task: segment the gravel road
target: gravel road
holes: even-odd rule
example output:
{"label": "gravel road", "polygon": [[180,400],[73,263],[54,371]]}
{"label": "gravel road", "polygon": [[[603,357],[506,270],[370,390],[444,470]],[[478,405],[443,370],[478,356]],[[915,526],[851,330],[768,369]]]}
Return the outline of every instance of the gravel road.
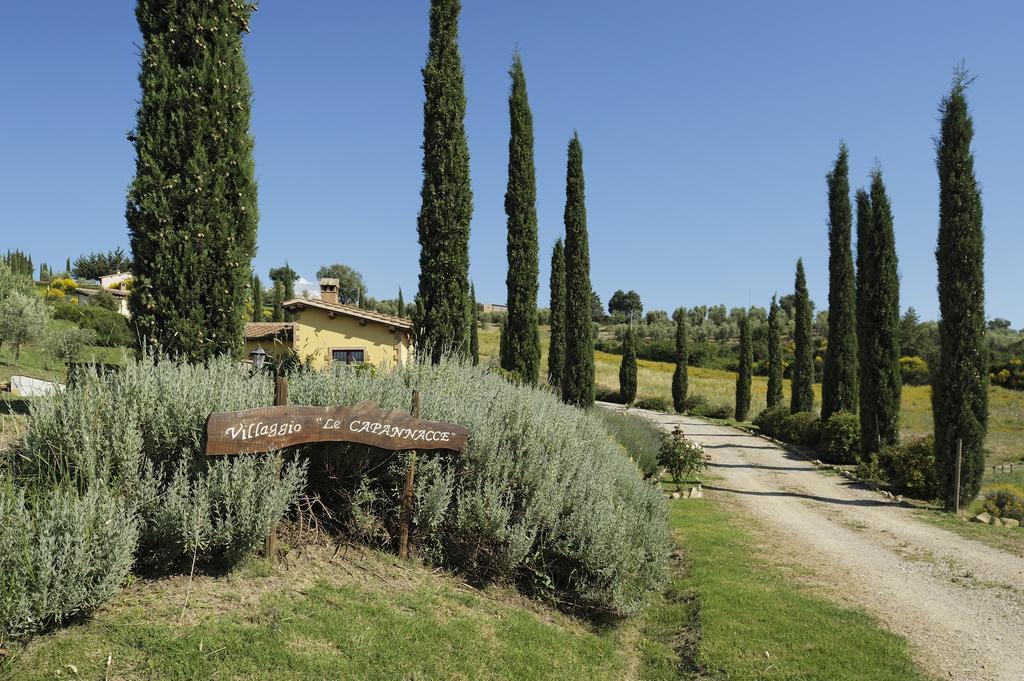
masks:
{"label": "gravel road", "polygon": [[[830,590],[841,600],[864,609],[910,642],[921,667],[941,678],[969,681],[1024,681],[1024,559],[930,525],[914,517],[913,510],[886,500],[879,494],[825,472],[768,441],[731,428],[712,425],[699,419],[632,409],[668,430],[679,424],[688,437],[703,444],[712,461],[709,471],[717,480],[705,486],[706,494],[731,495],[785,543],[787,557],[800,561],[822,574],[837,575]],[[619,405],[601,405],[619,410]]]}

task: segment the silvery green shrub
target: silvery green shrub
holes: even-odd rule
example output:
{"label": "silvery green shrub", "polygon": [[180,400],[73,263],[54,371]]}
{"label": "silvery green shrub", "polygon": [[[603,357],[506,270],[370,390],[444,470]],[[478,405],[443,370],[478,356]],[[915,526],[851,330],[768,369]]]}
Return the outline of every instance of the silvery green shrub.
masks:
{"label": "silvery green shrub", "polygon": [[[145,530],[142,542],[142,552],[146,564],[164,567],[195,557],[201,560],[220,559],[234,561],[261,545],[273,527],[303,492],[306,478],[306,462],[285,464],[278,479],[278,458],[275,453],[213,460],[204,474],[196,475],[184,459],[177,464],[165,485],[143,484],[147,490],[161,490],[140,503],[139,510]],[[143,477],[152,479],[149,470]]]}
{"label": "silvery green shrub", "polygon": [[[470,428],[469,444],[463,453],[419,452],[414,543],[429,559],[455,567],[478,579],[529,580],[538,576],[552,583],[562,600],[591,610],[617,614],[631,612],[660,581],[668,551],[666,507],[657,489],[642,481],[639,469],[608,436],[598,415],[568,406],[543,390],[513,385],[485,369],[450,359],[438,365],[414,363],[394,371],[339,370],[295,373],[288,387],[292,404],[347,405],[370,399],[386,410],[408,411],[413,389],[421,390],[422,418],[458,423]],[[230,358],[195,366],[148,360],[133,362],[116,375],[83,377],[64,393],[35,403],[24,455],[36,470],[58,476],[83,468],[110,476],[112,485],[124,485],[143,517],[143,547],[164,547],[181,557],[204,551],[209,558],[226,557],[251,544],[252,533],[272,509],[232,500],[297,493],[305,469],[294,468],[295,479],[270,480],[251,456],[211,466],[200,450],[208,413],[271,405],[273,389],[268,376],[246,376]],[[401,454],[388,465],[373,467],[341,482],[352,490],[374,491],[374,503],[363,504],[360,513],[377,513],[376,525],[364,514],[363,527],[393,527],[399,513]],[[328,459],[365,456],[365,450],[339,444],[326,453]],[[139,442],[139,471],[133,479],[127,472]],[[230,474],[217,466],[237,467],[244,459],[253,461]],[[230,480],[249,480],[241,487]]]}
{"label": "silvery green shrub", "polygon": [[[610,439],[598,415],[567,406],[550,393],[511,384],[499,376],[458,361],[444,361],[440,365],[412,364],[397,371],[375,375],[345,369],[297,375],[290,384],[290,397],[294,403],[324,405],[376,401],[383,409],[408,410],[413,389],[420,390],[422,418],[459,423],[471,431],[467,449],[461,454],[420,452],[417,468],[415,540],[437,560],[452,564],[483,579],[518,579],[538,571],[551,578],[562,599],[589,608],[616,613],[627,613],[639,605],[647,591],[659,583],[667,552],[666,507],[658,490],[643,481],[636,465]],[[401,495],[393,493],[392,504],[398,504]]]}
{"label": "silvery green shrub", "polygon": [[0,484],[0,581],[0,641],[20,638],[92,610],[115,593],[125,581],[132,566],[138,534],[138,522],[125,503],[101,482],[96,482],[81,492],[70,484],[48,488],[24,488],[7,481]]}
{"label": "silvery green shrub", "polygon": [[251,374],[242,370],[237,362],[223,358],[199,366],[147,359],[128,363],[121,371],[103,374],[82,370],[66,391],[34,401],[23,446],[10,463],[15,475],[21,479],[75,482],[81,489],[93,480],[103,480],[141,514],[141,544],[146,564],[174,564],[195,554],[203,560],[235,559],[261,543],[274,523],[281,519],[302,492],[305,481],[305,466],[285,465],[280,481],[269,457],[241,457],[231,460],[205,458],[202,449],[205,421],[211,411],[231,411],[270,405],[273,394],[272,380],[266,373]]}

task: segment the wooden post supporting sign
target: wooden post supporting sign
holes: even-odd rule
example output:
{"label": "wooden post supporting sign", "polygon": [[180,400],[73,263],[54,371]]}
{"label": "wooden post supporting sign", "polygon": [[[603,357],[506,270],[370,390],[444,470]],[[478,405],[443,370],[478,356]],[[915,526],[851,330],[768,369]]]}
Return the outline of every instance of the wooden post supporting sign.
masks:
{"label": "wooden post supporting sign", "polygon": [[[412,514],[416,454],[416,450],[410,450],[410,460],[405,482],[400,520],[399,554],[399,558],[404,559],[408,557],[408,544]],[[420,419],[420,395],[418,390],[414,390],[412,400],[412,414],[415,419]]]}
{"label": "wooden post supporting sign", "polygon": [[[288,382],[286,377],[278,376],[275,377],[274,392],[274,407],[285,406],[288,404]],[[276,551],[276,533],[277,527],[276,523],[271,529],[270,533],[266,539],[265,552],[267,559],[272,562],[274,559]],[[277,477],[280,481],[281,473],[281,462],[278,458],[277,467]]]}
{"label": "wooden post supporting sign", "polygon": [[962,438],[957,438],[957,445],[956,475],[955,498],[955,512],[959,517],[960,511],[960,489],[961,477],[962,455]]}

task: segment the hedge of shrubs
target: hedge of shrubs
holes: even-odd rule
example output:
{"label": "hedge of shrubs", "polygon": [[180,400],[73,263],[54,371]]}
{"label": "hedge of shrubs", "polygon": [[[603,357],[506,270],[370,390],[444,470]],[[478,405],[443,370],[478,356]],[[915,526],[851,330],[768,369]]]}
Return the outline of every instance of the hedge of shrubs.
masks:
{"label": "hedge of shrubs", "polygon": [[645,418],[632,414],[602,409],[598,410],[604,426],[614,440],[637,465],[646,478],[655,473],[658,467],[658,452],[661,445],[661,431],[655,425]]}
{"label": "hedge of shrubs", "polygon": [[835,464],[857,464],[860,459],[861,436],[859,418],[856,414],[845,412],[836,412],[822,426],[819,447],[823,461]]}
{"label": "hedge of shrubs", "polygon": [[778,405],[764,410],[754,419],[753,423],[764,435],[789,443],[812,447],[818,445],[822,431],[821,421],[813,412],[799,412],[791,415],[788,407]]}
{"label": "hedge of shrubs", "polygon": [[1003,518],[1012,518],[1024,523],[1024,489],[1012,484],[994,484],[985,487],[981,493],[983,500],[983,510],[996,517]]}
{"label": "hedge of shrubs", "polygon": [[[344,443],[306,447],[287,458],[278,478],[279,454],[211,460],[201,452],[207,414],[271,405],[273,389],[269,375],[245,375],[234,360],[220,359],[199,367],[151,360],[130,362],[118,373],[81,372],[66,391],[32,401],[29,426],[22,445],[0,463],[0,471],[13,483],[0,493],[0,509],[23,520],[0,525],[0,557],[25,556],[34,565],[62,566],[53,576],[0,563],[0,642],[92,609],[123,582],[133,562],[148,569],[185,570],[190,563],[226,565],[254,549],[307,488],[308,464],[348,466],[350,474],[332,483],[345,488],[351,503],[341,510],[382,537],[392,536],[400,508],[398,477],[405,470],[403,457]],[[413,543],[423,558],[459,569],[476,579],[539,584],[559,601],[593,613],[621,615],[638,608],[648,592],[660,584],[668,552],[666,507],[658,489],[642,480],[636,465],[609,436],[599,415],[563,405],[553,394],[512,384],[482,368],[452,361],[435,366],[415,364],[389,374],[341,368],[331,372],[299,372],[289,381],[292,404],[333,405],[373,400],[384,409],[407,409],[413,389],[421,390],[423,418],[461,423],[472,431],[467,449],[457,457],[424,452],[418,465]],[[56,599],[48,596],[70,587],[70,574],[79,591]]]}

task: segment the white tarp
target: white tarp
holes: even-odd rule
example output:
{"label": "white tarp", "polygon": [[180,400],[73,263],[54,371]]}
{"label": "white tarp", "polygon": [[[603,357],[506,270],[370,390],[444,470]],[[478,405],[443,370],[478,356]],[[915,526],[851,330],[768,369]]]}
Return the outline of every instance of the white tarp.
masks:
{"label": "white tarp", "polygon": [[10,381],[11,391],[14,395],[31,397],[48,395],[58,391],[64,391],[65,385],[26,376],[12,376]]}

